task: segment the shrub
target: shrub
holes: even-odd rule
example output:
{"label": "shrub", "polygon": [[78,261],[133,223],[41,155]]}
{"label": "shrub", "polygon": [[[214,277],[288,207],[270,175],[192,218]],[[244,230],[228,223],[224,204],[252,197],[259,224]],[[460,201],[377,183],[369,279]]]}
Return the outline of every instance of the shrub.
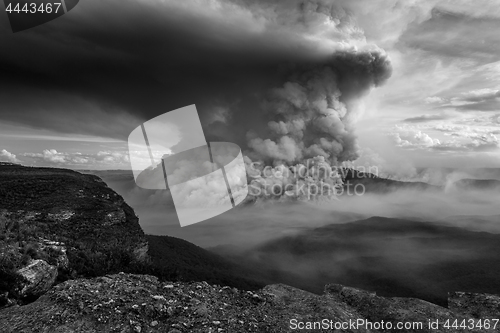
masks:
{"label": "shrub", "polygon": [[3,258],[0,262],[0,293],[4,293],[7,292],[10,298],[19,298],[19,290],[21,285],[24,281],[24,278],[16,272],[14,263],[8,261]]}
{"label": "shrub", "polygon": [[35,259],[39,259],[38,251],[37,250],[34,246],[30,245],[28,245],[27,249],[26,247],[24,253],[30,257],[30,258]]}

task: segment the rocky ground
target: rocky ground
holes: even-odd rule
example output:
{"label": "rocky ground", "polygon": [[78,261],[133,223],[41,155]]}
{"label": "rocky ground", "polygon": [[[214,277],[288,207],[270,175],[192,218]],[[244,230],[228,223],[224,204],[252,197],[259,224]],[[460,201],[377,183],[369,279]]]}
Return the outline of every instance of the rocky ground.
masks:
{"label": "rocky ground", "polygon": [[[452,311],[424,301],[413,299],[379,297],[373,293],[337,285],[326,286],[324,295],[317,295],[284,285],[270,285],[256,292],[242,291],[234,288],[211,285],[205,282],[188,283],[160,282],[153,276],[120,273],[92,279],[81,279],[68,281],[56,286],[36,301],[24,306],[14,306],[0,311],[0,332],[43,332],[47,333],[62,332],[165,332],[170,333],[193,332],[286,332],[293,331],[290,320],[306,322],[318,321],[326,318],[335,322],[346,322],[350,320],[365,319],[372,321],[421,321],[425,324],[431,319],[441,321],[468,318],[477,320],[477,315],[493,316],[498,314],[499,296],[456,293],[451,295]],[[447,329],[442,327],[437,330],[399,330],[399,332],[493,332],[493,330]],[[385,332],[384,330],[348,329],[324,330],[330,332]],[[475,304],[474,313],[466,313],[471,304]],[[323,330],[303,330],[318,332]]]}

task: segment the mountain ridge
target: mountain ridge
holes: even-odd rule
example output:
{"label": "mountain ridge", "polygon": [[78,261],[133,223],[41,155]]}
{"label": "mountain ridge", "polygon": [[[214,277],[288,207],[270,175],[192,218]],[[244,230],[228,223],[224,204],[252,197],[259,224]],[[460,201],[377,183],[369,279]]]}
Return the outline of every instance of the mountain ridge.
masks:
{"label": "mountain ridge", "polygon": [[[444,306],[446,302],[446,293],[453,290],[459,290],[475,292],[500,293],[500,286],[495,277],[499,274],[500,260],[497,255],[500,251],[500,235],[479,230],[475,231],[451,226],[444,223],[425,222],[383,217],[372,217],[363,220],[329,225],[303,231],[293,235],[285,236],[259,244],[240,253],[234,252],[230,254],[222,249],[221,255],[235,262],[243,262],[248,268],[258,269],[272,281],[280,281],[316,293],[320,292],[324,285],[333,281],[354,287],[377,291],[382,295],[420,298]],[[297,274],[297,267],[306,267],[308,274],[302,276]]]}

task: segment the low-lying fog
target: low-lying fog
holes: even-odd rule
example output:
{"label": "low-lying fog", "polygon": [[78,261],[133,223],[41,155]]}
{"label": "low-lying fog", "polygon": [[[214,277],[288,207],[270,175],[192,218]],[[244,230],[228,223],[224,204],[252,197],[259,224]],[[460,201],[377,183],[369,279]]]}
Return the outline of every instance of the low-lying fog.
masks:
{"label": "low-lying fog", "polygon": [[343,196],[330,202],[259,202],[232,210],[206,221],[183,228],[180,227],[171,198],[167,191],[153,191],[140,189],[136,186],[130,173],[126,171],[120,173],[98,172],[98,174],[131,205],[139,216],[141,225],[147,234],[168,235],[185,239],[203,247],[211,247],[230,244],[241,246],[251,246],[276,237],[292,234],[304,229],[318,227],[334,223],[343,223],[373,216],[394,217],[422,221],[439,221],[456,225],[474,230],[482,230],[496,233],[500,231],[500,190],[496,188],[485,190],[457,187],[452,184],[466,174],[451,174],[447,176],[448,181],[442,190],[419,191],[402,189],[387,194],[369,193],[362,195]]}

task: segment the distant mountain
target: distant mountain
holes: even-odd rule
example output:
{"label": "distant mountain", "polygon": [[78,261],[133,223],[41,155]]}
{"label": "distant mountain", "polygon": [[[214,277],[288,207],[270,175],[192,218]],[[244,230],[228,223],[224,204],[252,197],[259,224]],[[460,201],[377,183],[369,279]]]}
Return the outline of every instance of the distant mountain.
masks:
{"label": "distant mountain", "polygon": [[[430,191],[441,191],[445,189],[441,186],[432,185],[424,182],[416,182],[394,180],[377,176],[372,173],[364,172],[353,169],[346,168],[339,171],[344,183],[344,192],[349,188],[352,193],[355,186],[359,184],[364,186],[367,193],[384,194],[399,190]],[[133,174],[131,170],[79,170],[83,173],[96,175],[118,187],[117,190],[129,190],[135,186]],[[485,190],[500,189],[500,179],[473,179],[466,178],[454,182],[453,185],[461,189],[470,189]],[[500,169],[473,169],[467,171],[471,173],[475,170],[478,175],[481,170],[490,174],[497,171],[494,175],[495,177]],[[452,174],[453,169],[447,171]]]}
{"label": "distant mountain", "polygon": [[21,166],[20,164],[9,162],[1,162],[0,160],[0,166]]}
{"label": "distant mountain", "polygon": [[277,282],[285,283],[318,293],[326,283],[338,283],[375,291],[384,296],[400,296],[421,298],[439,304],[445,305],[448,290],[457,290],[479,292],[500,293],[500,281],[497,277],[500,273],[500,235],[466,230],[437,224],[379,217],[374,217],[364,220],[341,224],[333,224],[328,226],[305,231],[294,236],[284,237],[264,243],[243,253],[229,254],[225,251],[220,253],[229,259],[242,263],[247,267],[266,273]]}
{"label": "distant mountain", "polygon": [[461,228],[474,231],[483,231],[487,232],[500,234],[500,215],[462,215],[458,216],[451,216],[438,222]]}
{"label": "distant mountain", "polygon": [[[418,182],[402,181],[379,177],[371,173],[346,168],[338,170],[344,182],[344,194],[353,193],[356,186],[362,185],[365,193],[380,194],[388,194],[399,190],[422,191],[428,191],[437,192],[444,191],[444,187],[433,185],[423,182]],[[116,191],[124,195],[136,187],[132,171],[128,170],[82,170],[79,172],[96,175],[103,179]],[[482,190],[486,191],[493,190],[500,190],[500,180],[492,179],[461,179],[452,184],[457,190]],[[498,169],[486,169],[490,173]],[[452,172],[451,168],[448,172]]]}
{"label": "distant mountain", "polygon": [[454,186],[459,189],[464,189],[464,190],[468,189],[477,190],[496,190],[500,191],[500,180],[490,179],[462,179],[453,183],[453,187]]}
{"label": "distant mountain", "polygon": [[430,191],[439,191],[443,189],[441,187],[432,185],[422,182],[406,182],[393,180],[379,177],[371,173],[362,172],[354,169],[342,169],[340,172],[344,182],[344,192],[347,192],[348,188],[352,192],[357,185],[363,185],[367,193],[371,193],[384,194],[399,190]]}
{"label": "distant mountain", "polygon": [[421,167],[416,169],[417,175],[415,176],[425,179],[432,179],[436,181],[444,180],[453,175],[459,175],[463,178],[478,179],[493,179],[500,180],[500,168],[449,168],[437,167],[423,168]]}
{"label": "distant mountain", "polygon": [[129,192],[137,187],[137,186],[134,180],[134,176],[131,170],[78,170],[78,172],[85,174],[89,174],[97,176],[103,180],[110,187],[115,191],[127,199],[125,195]]}
{"label": "distant mountain", "polygon": [[134,176],[132,171],[130,170],[76,170],[79,172],[85,174],[92,174],[97,176],[103,179],[116,180],[116,181],[121,180],[134,180]]}

